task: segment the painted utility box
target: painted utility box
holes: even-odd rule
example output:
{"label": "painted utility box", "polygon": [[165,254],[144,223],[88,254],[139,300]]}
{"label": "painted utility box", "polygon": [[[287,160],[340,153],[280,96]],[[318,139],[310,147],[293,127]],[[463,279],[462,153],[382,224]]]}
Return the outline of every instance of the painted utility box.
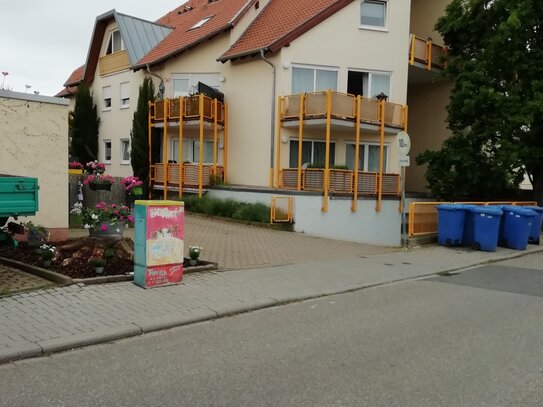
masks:
{"label": "painted utility box", "polygon": [[136,200],[134,213],[135,217],[134,280],[135,284],[145,288],[175,284],[179,284],[182,279],[184,254],[184,243],[183,239],[184,227],[184,202],[174,201]]}

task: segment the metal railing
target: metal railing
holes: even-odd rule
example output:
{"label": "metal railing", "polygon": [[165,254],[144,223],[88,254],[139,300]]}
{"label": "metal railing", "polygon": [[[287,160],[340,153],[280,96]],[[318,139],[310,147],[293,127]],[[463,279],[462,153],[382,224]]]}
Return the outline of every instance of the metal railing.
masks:
{"label": "metal railing", "polygon": [[487,205],[507,205],[526,206],[537,205],[537,202],[533,201],[490,201],[488,202],[411,202],[409,206],[408,233],[410,237],[436,234],[438,231],[438,212],[436,206],[443,204],[458,204]]}
{"label": "metal railing", "polygon": [[[217,100],[217,110],[214,106],[216,100],[204,95],[201,99],[199,94],[194,96],[183,97],[160,100],[150,103],[150,117],[153,122],[157,121],[159,122],[164,120],[164,116],[165,110],[167,116],[167,120],[179,120],[182,111],[184,120],[198,120],[200,117],[200,105],[202,105],[203,113],[203,119],[207,121],[214,121],[216,115],[218,124],[224,125],[225,117],[225,104]],[[166,110],[163,107],[166,102]]]}
{"label": "metal railing", "polygon": [[[354,193],[354,171],[350,170],[334,169],[330,169],[329,186],[329,191],[337,193],[346,193],[350,194]],[[306,191],[319,192],[324,192],[324,169],[314,168],[302,169],[302,184],[301,189]],[[358,193],[362,195],[377,195],[379,184],[379,174],[375,172],[367,172],[359,171],[358,182]],[[401,192],[400,176],[397,174],[384,173],[382,183],[382,194],[388,196],[399,196]],[[296,190],[298,187],[298,169],[294,168],[290,168],[281,170],[281,189]]]}
{"label": "metal railing", "polygon": [[411,36],[410,45],[409,61],[410,65],[414,65],[417,62],[424,65],[428,71],[433,68],[444,69],[445,67],[445,60],[447,53],[447,48],[433,43],[431,39],[425,40],[412,34]]}
{"label": "metal railing", "polygon": [[293,219],[292,213],[293,203],[293,197],[277,196],[272,196],[271,201],[270,219],[270,223],[292,223]]}
{"label": "metal railing", "polygon": [[[199,163],[183,163],[183,186],[190,188],[197,188],[199,184]],[[180,164],[166,164],[167,174],[167,186],[179,187],[180,176],[179,175]],[[164,163],[157,163],[151,166],[151,180],[156,185],[164,185]],[[213,173],[213,164],[202,164],[202,184],[205,188],[211,185],[211,177]],[[223,166],[216,165],[216,176],[224,180],[224,170]]]}

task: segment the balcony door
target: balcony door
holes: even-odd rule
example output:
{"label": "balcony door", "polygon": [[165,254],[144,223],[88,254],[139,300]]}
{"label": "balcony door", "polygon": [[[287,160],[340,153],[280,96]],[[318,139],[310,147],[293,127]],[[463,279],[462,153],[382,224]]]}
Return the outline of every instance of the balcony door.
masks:
{"label": "balcony door", "polygon": [[390,97],[390,90],[391,74],[387,73],[367,72],[363,71],[349,70],[348,72],[347,93],[355,95],[360,95],[366,98],[376,98],[376,96],[382,93]]}

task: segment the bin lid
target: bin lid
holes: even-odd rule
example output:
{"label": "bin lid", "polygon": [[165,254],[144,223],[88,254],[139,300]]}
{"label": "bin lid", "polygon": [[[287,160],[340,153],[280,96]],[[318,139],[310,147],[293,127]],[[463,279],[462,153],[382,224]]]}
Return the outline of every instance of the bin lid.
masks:
{"label": "bin lid", "polygon": [[479,205],[467,204],[462,204],[464,210],[471,211],[472,211],[477,208],[479,207]]}
{"label": "bin lid", "polygon": [[525,206],[527,207],[523,207],[525,208],[536,211],[536,212],[543,213],[543,207],[535,206]]}
{"label": "bin lid", "polygon": [[499,207],[493,206],[479,206],[475,208],[472,210],[476,213],[480,213],[492,215],[500,216],[504,213],[503,212]]}
{"label": "bin lid", "polygon": [[463,210],[465,205],[461,204],[441,204],[436,206],[437,209],[440,210],[458,211]]}
{"label": "bin lid", "polygon": [[533,217],[536,216],[536,212],[530,209],[528,209],[524,207],[515,206],[511,205],[504,205],[503,207],[502,205],[502,210],[511,212],[520,215],[529,217]]}

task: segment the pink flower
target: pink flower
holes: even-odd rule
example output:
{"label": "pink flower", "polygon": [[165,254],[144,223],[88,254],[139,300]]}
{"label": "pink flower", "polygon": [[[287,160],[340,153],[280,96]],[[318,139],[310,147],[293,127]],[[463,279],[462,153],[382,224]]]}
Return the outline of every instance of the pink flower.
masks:
{"label": "pink flower", "polygon": [[119,211],[115,210],[114,212],[113,210],[113,214],[117,216],[119,215]]}
{"label": "pink flower", "polygon": [[134,222],[134,217],[132,215],[128,215],[127,220],[130,222]]}
{"label": "pink flower", "polygon": [[100,230],[103,232],[107,231],[108,227],[107,224],[102,223],[100,227]]}
{"label": "pink flower", "polygon": [[116,204],[111,204],[111,208],[115,209],[117,206]]}
{"label": "pink flower", "polygon": [[124,218],[121,214],[121,216],[119,216],[119,220],[122,221],[124,220]]}

